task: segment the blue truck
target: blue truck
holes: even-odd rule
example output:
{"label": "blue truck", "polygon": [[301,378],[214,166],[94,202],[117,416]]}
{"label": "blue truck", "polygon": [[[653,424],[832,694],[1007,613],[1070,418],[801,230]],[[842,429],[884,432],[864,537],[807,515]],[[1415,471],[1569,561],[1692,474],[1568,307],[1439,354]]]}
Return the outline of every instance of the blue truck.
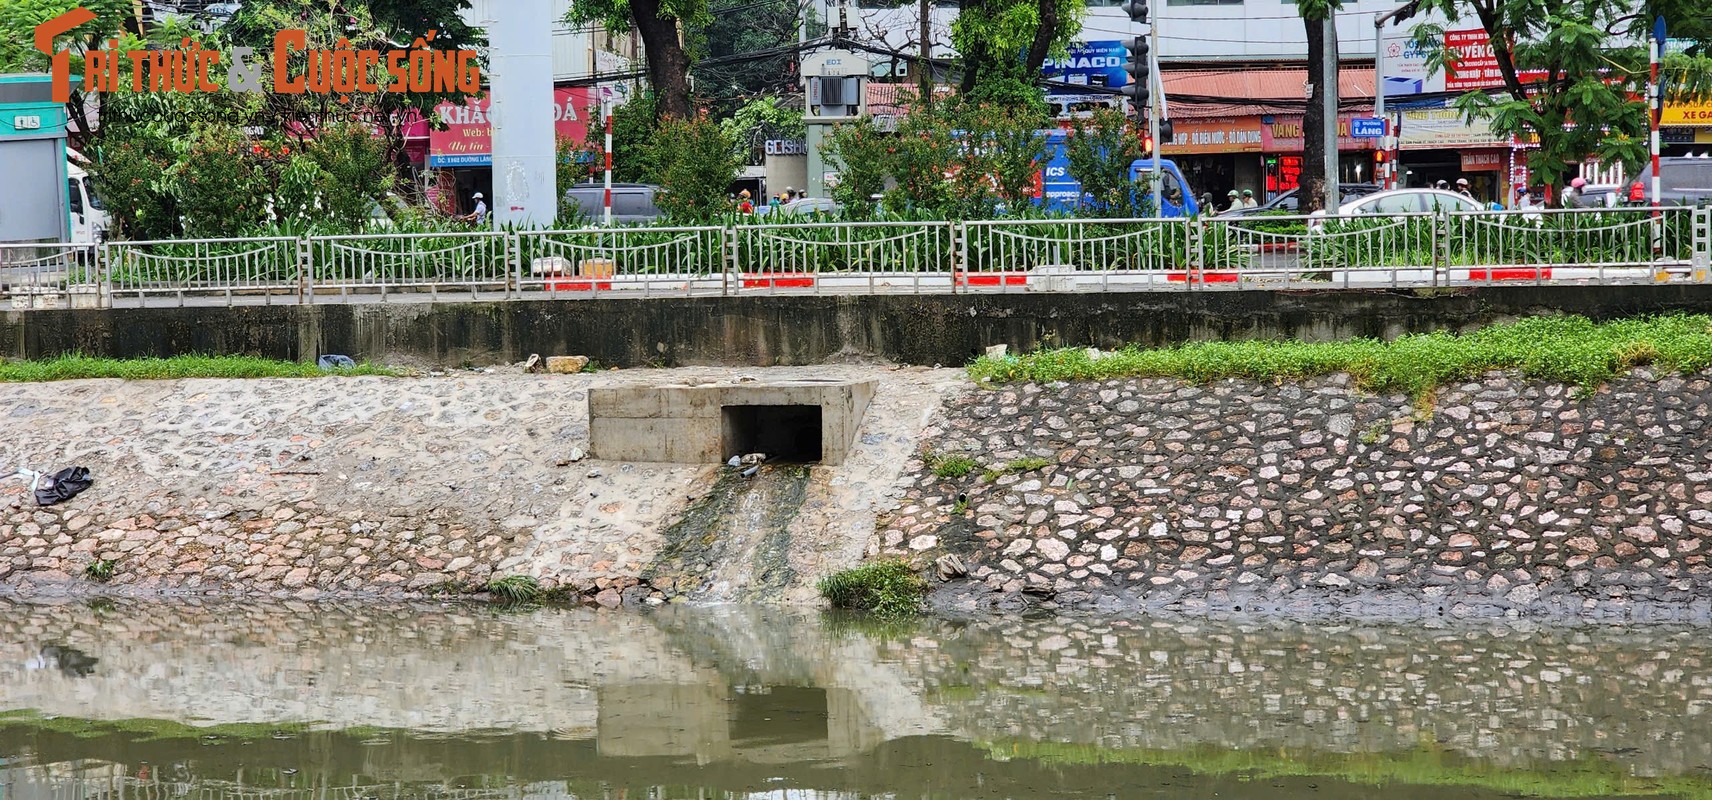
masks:
{"label": "blue truck", "polygon": [[[1068,213],[1075,211],[1084,196],[1080,184],[1070,173],[1066,146],[1068,134],[1062,130],[1048,131],[1046,160],[1041,170],[1041,192],[1035,203],[1049,212]],[[1168,159],[1161,159],[1160,164],[1166,201],[1161,210],[1161,216],[1170,218],[1200,215],[1201,210],[1178,166]],[[1145,190],[1145,177],[1152,169],[1151,158],[1132,162],[1129,173],[1132,183],[1138,183]]]}

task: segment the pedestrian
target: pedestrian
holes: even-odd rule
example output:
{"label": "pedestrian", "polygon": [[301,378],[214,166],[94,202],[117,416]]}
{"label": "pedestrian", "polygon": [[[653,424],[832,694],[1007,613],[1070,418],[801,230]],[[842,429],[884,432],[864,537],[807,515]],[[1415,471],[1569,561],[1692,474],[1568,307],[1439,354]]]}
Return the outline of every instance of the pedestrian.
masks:
{"label": "pedestrian", "polygon": [[745,189],[740,192],[738,196],[737,211],[741,214],[746,214],[753,215],[755,208],[751,198],[751,193]]}
{"label": "pedestrian", "polygon": [[1244,207],[1241,201],[1239,190],[1233,189],[1227,193],[1227,204],[1226,213],[1233,212],[1243,208]]}
{"label": "pedestrian", "polygon": [[1456,192],[1470,199],[1475,199],[1471,191],[1469,179],[1465,178],[1458,178],[1456,182]]}
{"label": "pedestrian", "polygon": [[1242,207],[1250,209],[1259,207],[1255,199],[1253,189],[1244,189],[1242,192]]}
{"label": "pedestrian", "polygon": [[1434,190],[1449,191],[1449,185],[1447,181],[1440,179],[1433,185]]}
{"label": "pedestrian", "polygon": [[1212,194],[1204,192],[1200,197],[1198,201],[1201,213],[1207,216],[1218,216],[1218,210],[1214,204]]}
{"label": "pedestrian", "polygon": [[792,187],[787,187],[785,191],[785,203],[793,202],[798,199],[798,195],[797,190]]}
{"label": "pedestrian", "polygon": [[1585,206],[1583,191],[1586,185],[1585,179],[1578,176],[1570,181],[1569,186],[1563,191],[1561,204],[1563,208],[1580,208]]}

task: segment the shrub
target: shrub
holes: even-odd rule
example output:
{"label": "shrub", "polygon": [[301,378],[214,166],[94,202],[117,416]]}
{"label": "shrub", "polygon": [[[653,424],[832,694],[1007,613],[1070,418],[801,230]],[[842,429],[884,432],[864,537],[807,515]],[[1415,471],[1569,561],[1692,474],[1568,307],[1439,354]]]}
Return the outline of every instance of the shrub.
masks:
{"label": "shrub", "polygon": [[883,560],[835,573],[819,581],[817,587],[821,595],[837,608],[866,611],[878,617],[895,618],[919,613],[928,584],[909,563],[899,560]]}
{"label": "shrub", "polygon": [[654,180],[663,188],[657,197],[657,205],[672,220],[684,223],[703,222],[723,216],[733,210],[726,194],[740,170],[733,143],[717,123],[703,117],[689,120],[667,119],[646,146],[646,161],[652,167]]}
{"label": "shrub", "polygon": [[106,583],[115,575],[116,561],[105,559],[100,559],[92,562],[85,567],[84,574],[87,579],[99,583]]}

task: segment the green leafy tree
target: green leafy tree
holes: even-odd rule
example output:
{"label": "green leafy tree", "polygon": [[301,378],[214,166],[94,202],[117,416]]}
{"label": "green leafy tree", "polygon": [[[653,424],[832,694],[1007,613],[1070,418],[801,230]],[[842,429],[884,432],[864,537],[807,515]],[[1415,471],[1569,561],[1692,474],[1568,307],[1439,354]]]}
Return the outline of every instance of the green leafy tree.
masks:
{"label": "green leafy tree", "polygon": [[119,238],[135,240],[167,239],[181,233],[177,200],[167,173],[177,162],[179,152],[174,140],[142,129],[123,136],[109,137],[104,141],[99,160],[90,169],[95,191],[103,200],[112,220],[113,234]]}
{"label": "green leafy tree", "polygon": [[694,117],[689,84],[690,57],[680,41],[680,28],[695,30],[711,22],[707,0],[574,0],[565,19],[570,24],[580,26],[599,22],[612,29],[627,30],[634,26],[643,44],[649,84],[657,100],[651,109],[663,118],[686,120]]}
{"label": "green leafy tree", "polygon": [[723,216],[732,210],[726,194],[740,170],[733,143],[716,122],[701,116],[686,120],[664,119],[658,134],[646,145],[647,159],[654,179],[663,188],[656,198],[659,206],[671,219],[682,222],[700,222]]}
{"label": "green leafy tree", "polygon": [[760,164],[764,155],[763,149],[766,141],[772,139],[800,140],[806,138],[806,125],[801,111],[784,108],[779,97],[765,97],[750,101],[737,110],[733,115],[720,123],[724,132],[736,142],[740,155],[746,163]]}
{"label": "green leafy tree", "polygon": [[[612,120],[613,136],[613,169],[615,182],[639,182],[651,180],[655,169],[649,162],[652,150],[651,145],[659,130],[655,96],[651,91],[632,96],[626,103],[614,107]],[[591,124],[587,127],[583,147],[586,171],[579,173],[584,180],[603,180],[605,136],[604,123],[600,116],[600,109],[597,103],[591,107],[588,114]]]}
{"label": "green leafy tree", "polygon": [[844,207],[845,216],[858,220],[870,218],[875,210],[874,197],[884,192],[889,162],[889,151],[893,146],[893,137],[878,130],[869,118],[864,117],[852,122],[838,125],[823,144],[822,151],[829,167],[838,170],[838,181],[830,190],[832,198]]}
{"label": "green leafy tree", "polygon": [[319,196],[321,216],[333,224],[349,230],[360,230],[369,219],[373,206],[395,188],[396,181],[389,164],[385,144],[376,138],[363,126],[349,122],[324,130],[307,145],[307,155],[317,166],[322,174]]}
{"label": "green leafy tree", "polygon": [[938,216],[946,214],[955,200],[951,183],[947,178],[953,166],[957,144],[945,115],[927,110],[916,104],[898,123],[897,133],[888,149],[886,164],[896,186],[885,194],[885,205],[887,210],[897,214],[930,215]]}
{"label": "green leafy tree", "polygon": [[253,152],[253,145],[242,131],[230,127],[212,126],[203,130],[167,171],[178,208],[182,212],[184,233],[191,238],[216,238],[239,237],[261,226],[267,218],[268,181]]}
{"label": "green leafy tree", "polygon": [[[1326,64],[1337,65],[1338,59],[1334,15],[1342,6],[1342,0],[1297,0],[1297,10],[1303,22],[1307,45],[1309,80],[1315,87],[1315,92],[1308,100],[1303,116],[1303,150],[1302,169],[1299,177],[1301,214],[1324,209],[1326,181],[1338,182],[1339,176],[1326,174],[1324,153],[1326,149],[1324,100],[1320,90],[1336,92],[1336,87],[1321,87]],[[1325,26],[1333,26],[1328,49]]]}
{"label": "green leafy tree", "polygon": [[[1485,119],[1495,133],[1535,139],[1540,147],[1528,153],[1529,170],[1546,184],[1558,185],[1587,158],[1634,168],[1647,156],[1648,114],[1642,100],[1649,70],[1645,39],[1655,13],[1663,13],[1675,32],[1705,37],[1707,25],[1703,4],[1669,0],[1641,5],[1595,0],[1422,0],[1419,8],[1440,13],[1448,19],[1477,19],[1487,34],[1503,84],[1500,90],[1470,92],[1457,99],[1456,105],[1470,120]],[[1444,47],[1442,25],[1424,24],[1415,27],[1415,41],[1427,52],[1430,69],[1454,67],[1456,53]],[[1694,55],[1674,62],[1681,73],[1704,72],[1693,68]],[[1679,74],[1684,86],[1704,80]],[[1530,71],[1543,77],[1536,81],[1524,81]]]}
{"label": "green leafy tree", "polygon": [[[247,46],[262,54],[272,51],[275,33],[283,29],[304,29],[311,48],[330,48],[345,40],[350,48],[386,51],[411,47],[419,38],[435,50],[483,50],[487,43],[481,30],[465,24],[460,12],[470,7],[470,0],[246,0],[219,33],[226,47]],[[420,92],[390,92],[382,90],[341,97],[328,93],[262,94],[252,122],[265,128],[271,136],[289,136],[306,141],[322,129],[361,122],[376,130],[395,169],[403,169],[408,162],[404,146],[404,129],[417,114],[435,123],[433,109],[443,102],[464,103],[469,95],[456,91]],[[377,65],[375,79],[383,88],[390,79],[383,65]],[[291,74],[300,76],[306,67],[301,59],[297,59]]]}
{"label": "green leafy tree", "polygon": [[1044,102],[1035,86],[1047,56],[1062,52],[1079,33],[1086,0],[961,0],[959,14],[951,28],[952,43],[961,57],[963,72],[960,95],[970,100],[1012,106],[1020,104],[1044,109]]}
{"label": "green leafy tree", "polygon": [[1130,122],[1122,113],[1112,109],[1098,109],[1071,132],[1065,144],[1070,173],[1080,184],[1085,197],[1080,201],[1080,213],[1100,217],[1131,217],[1143,215],[1129,181],[1129,165],[1144,155],[1139,137],[1132,131]]}

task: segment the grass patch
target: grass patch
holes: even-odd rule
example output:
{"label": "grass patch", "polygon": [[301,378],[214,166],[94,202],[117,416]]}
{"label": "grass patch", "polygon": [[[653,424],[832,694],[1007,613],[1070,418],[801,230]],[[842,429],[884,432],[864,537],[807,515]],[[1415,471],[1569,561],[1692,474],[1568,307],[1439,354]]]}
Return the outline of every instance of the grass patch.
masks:
{"label": "grass patch", "polygon": [[923,596],[928,588],[927,582],[906,562],[899,560],[884,560],[841,571],[821,579],[817,585],[820,594],[836,608],[871,612],[874,616],[884,618],[902,618],[920,613]]}
{"label": "grass patch", "polygon": [[488,592],[504,603],[530,603],[539,602],[547,596],[547,592],[534,577],[522,575],[511,575],[490,581],[484,588]]}
{"label": "grass patch", "polygon": [[1013,460],[1001,466],[987,470],[982,477],[984,481],[990,483],[1007,474],[1027,472],[1041,469],[1054,463],[1052,459],[1041,457],[1026,457]]}
{"label": "grass patch", "polygon": [[116,561],[108,559],[99,559],[90,563],[85,567],[84,574],[85,578],[96,583],[106,583],[111,580],[115,573]]}
{"label": "grass patch", "polygon": [[924,461],[928,468],[937,476],[941,478],[960,478],[966,476],[976,468],[977,464],[973,458],[962,455],[949,455],[929,453],[924,457]]}
{"label": "grass patch", "polygon": [[1123,377],[1167,377],[1202,383],[1227,378],[1279,381],[1348,372],[1359,389],[1377,393],[1400,393],[1419,399],[1443,384],[1469,379],[1491,370],[1515,370],[1528,379],[1574,384],[1588,392],[1635,366],[1650,364],[1668,372],[1693,373],[1712,366],[1712,316],[1678,314],[1598,323],[1573,315],[1530,318],[1461,335],[1442,333],[1408,335],[1389,342],[1368,339],[1323,343],[1288,341],[1214,342],[1157,349],[1127,348],[1091,359],[1084,348],[1050,350],[1019,356],[979,357],[967,369],[978,383],[1095,380]]}
{"label": "grass patch", "polygon": [[41,382],[90,379],[158,380],[204,378],[221,379],[285,378],[309,378],[333,374],[347,376],[397,376],[398,372],[364,362],[353,368],[326,372],[313,363],[282,361],[243,356],[178,356],[170,358],[120,359],[96,358],[77,355],[66,355],[49,360],[0,362],[0,382]]}

